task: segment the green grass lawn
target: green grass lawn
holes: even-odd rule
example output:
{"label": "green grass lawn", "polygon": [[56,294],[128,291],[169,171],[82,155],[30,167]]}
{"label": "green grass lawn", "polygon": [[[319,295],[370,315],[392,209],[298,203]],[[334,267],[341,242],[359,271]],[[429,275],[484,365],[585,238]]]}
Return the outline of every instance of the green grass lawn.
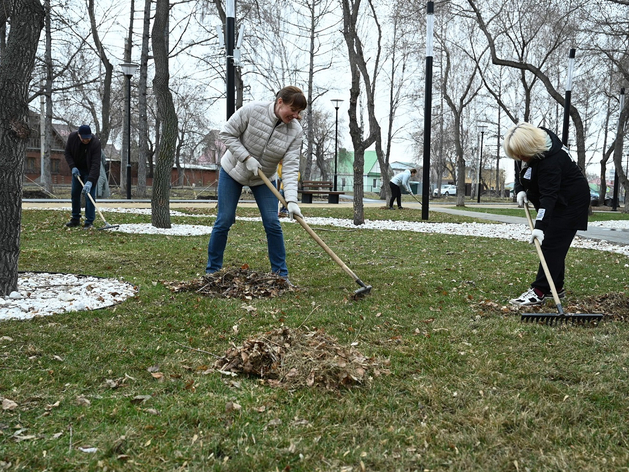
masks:
{"label": "green grass lawn", "polygon": [[[604,322],[596,328],[554,327],[521,323],[518,313],[507,308],[508,300],[527,288],[538,266],[534,247],[518,241],[393,231],[374,231],[312,226],[315,231],[362,280],[374,287],[370,295],[358,301],[350,296],[359,286],[296,224],[284,224],[290,279],[300,290],[272,299],[240,300],[204,297],[194,293],[171,293],[162,282],[191,280],[205,271],[208,237],[174,237],[64,228],[66,212],[24,210],[19,270],[85,274],[123,279],[138,286],[138,296],[109,309],[64,314],[23,321],[0,321],[0,396],[18,403],[17,409],[0,411],[0,470],[53,471],[131,470],[151,471],[403,471],[420,470],[481,471],[623,471],[629,463],[628,390],[629,326],[622,322]],[[282,326],[319,329],[386,365],[390,371],[355,388],[329,391],[312,388],[291,390],[272,387],[255,378],[208,371],[217,356],[251,336]],[[572,248],[567,259],[567,295],[572,300],[628,290],[628,257],[605,252]],[[237,221],[232,228],[224,266],[269,271],[264,232],[260,222]],[[367,207],[365,218],[421,221],[421,209],[391,212]],[[104,212],[109,224],[149,222],[151,217]],[[308,208],[308,216],[351,217],[351,208]],[[465,222],[473,219],[431,212],[430,222]],[[213,224],[214,218],[173,217],[173,223]],[[256,209],[239,209],[239,216],[256,216]],[[95,453],[82,452],[79,447],[96,447]],[[151,372],[157,368],[164,375],[156,379]]]}

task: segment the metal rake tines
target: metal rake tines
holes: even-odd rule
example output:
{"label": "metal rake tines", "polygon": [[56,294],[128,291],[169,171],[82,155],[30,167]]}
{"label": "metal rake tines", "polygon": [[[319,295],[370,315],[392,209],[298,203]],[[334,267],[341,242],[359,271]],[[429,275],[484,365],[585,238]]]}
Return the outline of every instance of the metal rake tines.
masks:
{"label": "metal rake tines", "polygon": [[602,314],[579,314],[571,315],[573,314],[566,315],[533,313],[521,314],[521,321],[526,322],[544,324],[551,326],[562,324],[583,325],[597,325],[602,320],[603,316]]}

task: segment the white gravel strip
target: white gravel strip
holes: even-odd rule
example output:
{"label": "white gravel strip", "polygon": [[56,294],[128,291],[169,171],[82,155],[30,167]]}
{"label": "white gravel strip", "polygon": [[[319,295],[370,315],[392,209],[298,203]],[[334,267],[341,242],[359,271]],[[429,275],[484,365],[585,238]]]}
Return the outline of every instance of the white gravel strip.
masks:
{"label": "white gravel strip", "polygon": [[629,220],[609,220],[611,221],[589,222],[588,223],[589,226],[602,227],[617,229],[629,229]]}
{"label": "white gravel strip", "polygon": [[117,280],[69,274],[41,273],[24,273],[19,275],[18,282],[18,290],[11,293],[7,298],[0,298],[0,320],[15,319],[25,320],[38,316],[44,316],[60,313],[87,310],[94,310],[114,305],[136,295],[138,287]]}
{"label": "white gravel strip", "polygon": [[171,224],[171,228],[157,228],[149,224],[120,224],[117,228],[113,228],[106,231],[115,231],[127,233],[144,234],[150,234],[182,236],[193,236],[210,234],[212,230],[212,226],[192,225]]}

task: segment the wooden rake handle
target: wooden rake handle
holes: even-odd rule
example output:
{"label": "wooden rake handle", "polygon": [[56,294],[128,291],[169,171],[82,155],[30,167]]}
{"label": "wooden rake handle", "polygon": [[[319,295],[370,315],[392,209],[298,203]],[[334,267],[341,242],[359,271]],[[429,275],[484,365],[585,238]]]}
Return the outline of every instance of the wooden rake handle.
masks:
{"label": "wooden rake handle", "polygon": [[[99,208],[97,207],[96,203],[93,198],[89,192],[86,192],[86,194],[89,198],[94,206],[98,212],[105,225],[109,225],[108,224]],[[81,184],[84,189],[85,186],[79,175],[78,174],[76,177]]]}
{"label": "wooden rake handle", "polygon": [[[325,251],[336,263],[360,285],[364,285],[353,271],[345,264],[309,226],[304,219],[296,215],[293,216],[308,233]],[[261,170],[258,170],[258,175],[284,206],[288,209],[288,204],[284,198]]]}
{"label": "wooden rake handle", "polygon": [[[544,256],[541,247],[539,240],[535,237],[534,243],[542,266],[553,296],[554,301],[558,308],[561,314],[563,311],[561,308],[561,303],[557,292],[556,287],[552,278]],[[532,232],[534,229],[534,225],[529,211],[528,202],[524,202],[524,208],[528,223]]]}

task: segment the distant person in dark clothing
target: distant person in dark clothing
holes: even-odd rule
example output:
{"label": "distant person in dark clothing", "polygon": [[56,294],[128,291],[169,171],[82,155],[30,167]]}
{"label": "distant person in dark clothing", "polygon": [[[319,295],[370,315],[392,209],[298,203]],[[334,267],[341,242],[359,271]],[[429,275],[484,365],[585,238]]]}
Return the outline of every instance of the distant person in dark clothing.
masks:
{"label": "distant person in dark clothing", "polygon": [[[65,150],[65,159],[72,172],[72,185],[71,189],[72,215],[71,219],[65,226],[74,227],[80,226],[81,220],[81,193],[86,193],[84,229],[92,228],[95,217],[95,206],[87,196],[88,192],[95,200],[96,194],[96,184],[99,180],[101,161],[101,144],[98,138],[92,134],[91,129],[88,125],[81,125],[77,132],[72,132],[68,138]],[[84,185],[78,180],[79,176]]]}
{"label": "distant person in dark clothing", "polygon": [[399,209],[403,209],[401,202],[401,188],[403,187],[412,195],[413,193],[409,183],[411,177],[417,173],[417,169],[413,168],[412,169],[408,169],[396,175],[391,179],[389,183],[391,192],[391,196],[388,207],[390,209],[394,209],[393,206],[394,201],[397,200],[397,205]]}
{"label": "distant person in dark clothing", "polygon": [[[557,136],[546,128],[539,128],[527,123],[521,123],[509,130],[503,144],[506,155],[521,162],[521,170],[516,164],[516,173],[514,187],[518,204],[522,206],[530,201],[537,211],[534,227],[530,241],[538,240],[560,299],[565,295],[564,283],[565,273],[565,259],[577,230],[586,230],[590,200],[589,186],[585,177]],[[547,296],[551,295],[550,286],[540,263],[536,279],[529,289],[517,298],[510,300],[511,304],[519,306],[541,305]]]}

